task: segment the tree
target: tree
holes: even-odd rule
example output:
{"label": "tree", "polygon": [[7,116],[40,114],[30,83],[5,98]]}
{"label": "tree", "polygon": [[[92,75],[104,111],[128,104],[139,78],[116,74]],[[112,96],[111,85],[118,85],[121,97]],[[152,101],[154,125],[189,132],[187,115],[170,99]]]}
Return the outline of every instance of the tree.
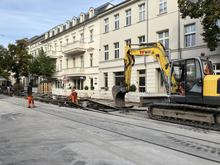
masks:
{"label": "tree", "polygon": [[28,42],[24,39],[20,40],[18,40],[17,39],[16,44],[10,44],[8,45],[9,57],[11,58],[10,62],[11,60],[10,68],[12,73],[14,73],[14,75],[13,75],[16,80],[16,83],[19,84],[20,82],[20,77],[23,76],[27,77],[29,74],[29,66],[31,57],[32,56],[28,54]]}
{"label": "tree", "polygon": [[207,44],[208,48],[212,51],[214,51],[218,45],[218,43],[220,40],[220,25],[218,25],[218,21],[220,20],[220,0],[178,0],[179,9],[182,14],[182,18],[184,18],[188,16],[191,18],[200,18],[201,22],[201,23],[203,26],[204,33],[202,34],[204,38],[203,39]]}
{"label": "tree", "polygon": [[30,66],[30,73],[33,75],[39,76],[43,76],[45,78],[51,77],[55,70],[55,66],[56,68],[54,61],[48,56],[46,54],[43,50],[42,48],[39,52],[38,56],[35,58],[33,58],[32,64]]}
{"label": "tree", "polygon": [[0,46],[0,75],[7,79],[8,79],[10,75],[9,70],[10,72],[10,64],[9,64],[11,60],[10,59],[8,54],[8,50],[1,45]]}

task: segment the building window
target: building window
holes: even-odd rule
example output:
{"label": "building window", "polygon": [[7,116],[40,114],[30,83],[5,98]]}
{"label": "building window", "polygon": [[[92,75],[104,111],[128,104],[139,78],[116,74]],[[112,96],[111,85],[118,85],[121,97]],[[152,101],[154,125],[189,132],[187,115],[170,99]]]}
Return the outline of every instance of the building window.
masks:
{"label": "building window", "polygon": [[119,57],[119,42],[115,43],[114,44],[114,48],[115,48],[114,52],[115,56],[115,59],[118,59]]}
{"label": "building window", "polygon": [[66,62],[66,69],[70,68],[69,67],[69,59],[67,57]]}
{"label": "building window", "polygon": [[55,51],[57,51],[57,43],[54,44]]}
{"label": "building window", "polygon": [[61,80],[57,81],[55,81],[55,87],[58,88],[63,88],[63,84]]}
{"label": "building window", "polygon": [[132,25],[131,24],[131,9],[127,10],[126,11],[126,26]]}
{"label": "building window", "polygon": [[164,45],[166,53],[169,54],[169,31],[167,30],[165,31],[158,32],[158,41]]}
{"label": "building window", "polygon": [[126,47],[127,46],[131,44],[131,39],[129,39],[125,40]]}
{"label": "building window", "polygon": [[60,71],[62,71],[62,60],[60,60]]}
{"label": "building window", "polygon": [[139,4],[139,21],[141,21],[145,20],[145,4],[141,4],[140,6]]}
{"label": "building window", "polygon": [[159,14],[162,14],[167,12],[167,0],[160,0],[159,5]]}
{"label": "building window", "polygon": [[94,82],[93,78],[90,78],[90,89],[93,90],[94,88]]}
{"label": "building window", "polygon": [[45,47],[45,51],[47,52],[48,51],[48,47],[46,45]]}
{"label": "building window", "polygon": [[76,66],[76,60],[74,56],[73,58],[73,68],[77,67]]}
{"label": "building window", "polygon": [[124,72],[116,72],[114,73],[115,77],[115,85],[120,86],[124,84]]}
{"label": "building window", "polygon": [[104,31],[105,33],[109,32],[109,18],[105,18],[107,19],[104,19]]}
{"label": "building window", "polygon": [[117,14],[113,17],[115,17],[115,30],[119,29],[119,14]]}
{"label": "building window", "polygon": [[90,42],[93,42],[93,30],[94,29],[90,30]]}
{"label": "building window", "polygon": [[80,42],[84,42],[84,33],[81,33],[80,36]]}
{"label": "building window", "polygon": [[81,66],[81,68],[84,68],[84,60],[83,56],[80,56]]}
{"label": "building window", "polygon": [[82,79],[75,79],[77,80],[73,80],[73,83],[76,88],[76,89],[81,90],[83,90],[84,85],[84,81],[86,80]]}
{"label": "building window", "polygon": [[93,54],[90,54],[90,67],[93,67]]}
{"label": "building window", "polygon": [[140,36],[138,37],[139,43],[139,44],[144,43],[145,43],[145,36],[143,35],[144,36]]}
{"label": "building window", "polygon": [[73,42],[77,41],[76,40],[76,37],[74,35],[73,37]]}
{"label": "building window", "polygon": [[107,90],[108,88],[108,73],[104,73],[104,86]]}
{"label": "building window", "polygon": [[67,37],[66,41],[66,45],[68,45],[69,39]]}
{"label": "building window", "polygon": [[138,73],[139,79],[138,77],[139,82],[138,83],[139,87],[138,88],[139,92],[146,92],[146,70],[139,70]]}
{"label": "building window", "polygon": [[196,29],[195,24],[189,24],[191,25],[186,25],[184,29],[185,29],[185,35],[184,33],[185,37],[185,41],[184,41],[185,43],[185,47],[191,47],[196,45]]}
{"label": "building window", "polygon": [[109,60],[109,47],[110,46],[106,45],[104,47],[104,59],[105,61]]}
{"label": "building window", "polygon": [[60,41],[60,51],[62,51],[62,41]]}

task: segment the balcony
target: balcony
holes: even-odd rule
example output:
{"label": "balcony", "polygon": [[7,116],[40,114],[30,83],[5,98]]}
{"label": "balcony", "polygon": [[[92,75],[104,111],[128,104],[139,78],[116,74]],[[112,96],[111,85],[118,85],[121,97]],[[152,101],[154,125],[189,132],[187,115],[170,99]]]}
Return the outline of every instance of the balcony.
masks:
{"label": "balcony", "polygon": [[62,47],[64,48],[62,49],[64,54],[68,55],[81,54],[85,52],[86,51],[85,47],[85,43],[84,42],[76,41],[71,43],[70,43]]}
{"label": "balcony", "polygon": [[58,51],[57,51],[49,50],[51,51],[47,51],[46,54],[48,56],[52,59],[56,59],[62,56],[62,52]]}

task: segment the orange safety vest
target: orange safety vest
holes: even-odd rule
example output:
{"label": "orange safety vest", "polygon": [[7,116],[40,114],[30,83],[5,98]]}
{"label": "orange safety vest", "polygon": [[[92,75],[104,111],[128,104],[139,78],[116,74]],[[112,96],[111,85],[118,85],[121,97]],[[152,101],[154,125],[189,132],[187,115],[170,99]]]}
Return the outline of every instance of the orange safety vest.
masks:
{"label": "orange safety vest", "polygon": [[75,91],[73,91],[70,96],[70,98],[72,102],[73,103],[77,103],[77,98],[78,100],[77,96],[77,92]]}

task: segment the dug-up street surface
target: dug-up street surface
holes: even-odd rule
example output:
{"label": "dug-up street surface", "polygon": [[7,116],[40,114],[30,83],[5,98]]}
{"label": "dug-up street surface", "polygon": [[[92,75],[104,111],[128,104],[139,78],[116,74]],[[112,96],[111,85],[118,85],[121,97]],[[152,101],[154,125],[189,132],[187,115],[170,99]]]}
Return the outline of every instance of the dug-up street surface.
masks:
{"label": "dug-up street surface", "polygon": [[37,107],[33,109],[26,108],[26,100],[12,97],[7,97],[0,95],[0,165],[215,165],[220,164],[220,132],[205,130],[162,122],[152,120],[144,118],[131,118],[127,116],[118,114],[107,114],[76,109],[55,106],[38,102],[36,103]]}

